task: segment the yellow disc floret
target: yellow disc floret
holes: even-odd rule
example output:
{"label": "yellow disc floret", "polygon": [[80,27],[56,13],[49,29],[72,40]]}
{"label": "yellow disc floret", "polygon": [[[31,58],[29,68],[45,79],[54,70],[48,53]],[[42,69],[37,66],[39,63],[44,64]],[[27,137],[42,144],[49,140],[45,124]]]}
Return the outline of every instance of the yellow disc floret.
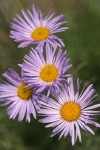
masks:
{"label": "yellow disc floret", "polygon": [[40,72],[40,76],[43,81],[48,82],[53,82],[58,76],[58,70],[55,66],[51,65],[47,65],[43,67]]}
{"label": "yellow disc floret", "polygon": [[38,40],[41,41],[47,39],[50,34],[50,30],[49,32],[48,28],[44,27],[38,27],[40,28],[36,28],[32,33],[32,37],[34,40]]}
{"label": "yellow disc floret", "polygon": [[18,92],[17,90],[18,94],[18,95],[21,99],[25,100],[29,100],[29,99],[32,95],[32,89],[30,88],[26,88],[27,84],[23,83],[19,85],[21,86],[18,87]]}
{"label": "yellow disc floret", "polygon": [[77,103],[73,102],[68,102],[66,103],[62,106],[62,107],[60,111],[61,116],[64,120],[69,121],[69,122],[74,121],[78,119],[81,113],[81,109],[79,105]]}

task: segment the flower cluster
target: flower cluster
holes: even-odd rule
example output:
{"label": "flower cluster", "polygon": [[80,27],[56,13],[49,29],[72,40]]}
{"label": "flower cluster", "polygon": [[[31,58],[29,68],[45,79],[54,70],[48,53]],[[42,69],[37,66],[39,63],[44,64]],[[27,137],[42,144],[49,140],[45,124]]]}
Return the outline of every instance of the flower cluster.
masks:
{"label": "flower cluster", "polygon": [[23,9],[21,18],[18,14],[11,26],[10,37],[16,41],[20,43],[18,47],[23,48],[30,45],[36,46],[30,50],[29,54],[25,54],[23,61],[23,63],[19,65],[21,69],[21,77],[11,68],[7,69],[9,70],[3,74],[4,79],[2,83],[0,83],[0,98],[1,106],[9,105],[7,109],[7,113],[10,119],[15,119],[18,115],[18,121],[22,121],[25,117],[27,122],[31,122],[31,113],[35,119],[42,123],[47,123],[46,127],[51,127],[55,129],[53,129],[51,137],[56,136],[54,135],[59,134],[59,139],[62,137],[67,137],[69,134],[71,137],[72,144],[73,146],[78,138],[81,143],[81,135],[80,128],[93,134],[95,132],[88,126],[91,124],[97,127],[100,127],[100,124],[96,122],[94,116],[99,114],[99,111],[94,109],[100,107],[100,104],[93,104],[94,100],[97,96],[93,87],[92,84],[86,87],[86,84],[80,93],[80,87],[81,83],[79,79],[77,79],[76,91],[74,87],[73,75],[68,73],[68,71],[71,67],[70,60],[67,56],[67,51],[63,49],[64,45],[63,41],[59,37],[54,34],[65,31],[69,28],[63,25],[67,23],[64,20],[64,15],[62,14],[54,18],[54,12],[49,12],[45,17],[40,10],[37,10],[33,5],[32,9],[32,13],[29,9],[26,13]]}

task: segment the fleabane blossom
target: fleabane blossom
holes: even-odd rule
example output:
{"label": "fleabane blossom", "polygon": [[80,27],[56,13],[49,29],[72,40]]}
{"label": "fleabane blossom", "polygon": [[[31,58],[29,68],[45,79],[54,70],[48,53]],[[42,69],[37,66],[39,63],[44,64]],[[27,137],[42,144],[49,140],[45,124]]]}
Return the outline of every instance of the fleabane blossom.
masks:
{"label": "fleabane blossom", "polygon": [[46,49],[44,49],[44,53],[44,55],[42,52],[43,50],[37,51],[34,49],[31,50],[28,55],[25,55],[23,64],[20,65],[23,71],[23,78],[24,82],[27,82],[29,87],[34,87],[34,85],[38,87],[37,93],[40,92],[44,91],[42,90],[47,90],[47,94],[48,94],[55,90],[58,91],[59,91],[59,86],[61,86],[63,82],[66,82],[67,77],[71,76],[69,75],[67,71],[71,66],[71,64],[69,64],[69,60],[67,57],[67,51],[63,51],[60,47],[60,49],[54,49],[48,45]]}
{"label": "fleabane blossom", "polygon": [[26,115],[26,121],[30,122],[30,114],[31,116],[31,113],[36,120],[36,108],[38,108],[34,106],[36,106],[36,101],[37,97],[34,91],[34,89],[30,88],[26,88],[27,84],[28,83],[23,82],[22,77],[19,76],[13,69],[9,68],[8,71],[3,74],[3,77],[7,80],[3,82],[5,83],[0,83],[0,102],[2,102],[4,103],[0,105],[2,106],[9,105],[7,109],[7,113],[8,113],[10,119],[15,119],[18,114],[18,121],[22,121]]}
{"label": "fleabane blossom", "polygon": [[55,136],[56,134],[60,134],[59,139],[62,137],[67,137],[68,135],[71,136],[72,145],[74,145],[78,137],[80,142],[82,141],[81,137],[81,133],[80,129],[82,128],[82,129],[91,133],[94,135],[95,134],[93,130],[89,127],[89,125],[93,125],[97,127],[100,127],[100,123],[99,125],[95,120],[96,115],[100,115],[100,111],[93,110],[96,108],[100,107],[100,104],[94,104],[93,106],[94,98],[97,96],[93,93],[95,93],[95,91],[92,86],[93,85],[88,86],[85,90],[85,86],[81,93],[79,92],[80,86],[80,82],[81,81],[77,80],[77,88],[78,88],[75,92],[73,81],[73,77],[69,77],[71,78],[68,78],[68,84],[66,85],[64,84],[61,88],[59,92],[59,94],[54,93],[54,99],[50,98],[46,96],[43,96],[39,102],[40,104],[40,108],[38,112],[39,115],[43,117],[39,121],[39,122],[48,124],[46,126],[47,128],[50,127],[54,128],[52,133],[51,137]]}
{"label": "fleabane blossom", "polygon": [[14,21],[11,25],[10,37],[15,41],[20,43],[18,47],[21,48],[23,48],[30,45],[35,45],[40,47],[41,46],[43,47],[46,42],[54,47],[55,45],[60,47],[64,46],[64,44],[62,40],[58,37],[55,34],[59,32],[64,32],[69,27],[63,27],[63,25],[67,22],[65,21],[64,20],[64,15],[62,14],[56,17],[54,17],[54,13],[53,12],[49,12],[46,16],[43,16],[43,13],[39,10],[34,7],[34,5],[33,5],[32,9],[32,13],[28,8],[26,13],[23,9],[22,12],[21,10],[22,16],[16,15],[17,17],[13,19]]}

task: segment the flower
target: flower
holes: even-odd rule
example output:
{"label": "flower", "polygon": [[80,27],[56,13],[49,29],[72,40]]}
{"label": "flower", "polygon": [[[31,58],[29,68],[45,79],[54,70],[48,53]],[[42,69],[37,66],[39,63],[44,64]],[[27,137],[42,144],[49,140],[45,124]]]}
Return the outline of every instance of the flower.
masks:
{"label": "flower", "polygon": [[80,128],[85,129],[83,130],[88,131],[93,134],[94,134],[93,130],[87,125],[90,124],[97,126],[95,127],[100,127],[100,124],[99,124],[93,120],[95,119],[92,116],[98,115],[100,111],[95,111],[94,109],[98,107],[100,107],[100,104],[97,104],[93,105],[93,99],[97,96],[95,95],[94,94],[95,90],[93,89],[92,85],[89,86],[79,94],[80,83],[78,79],[77,82],[77,87],[78,89],[75,93],[73,82],[73,77],[69,77],[71,78],[68,78],[68,85],[63,85],[57,95],[54,93],[55,94],[55,98],[53,99],[49,98],[46,96],[42,97],[41,100],[40,102],[39,100],[40,108],[38,112],[39,114],[40,115],[44,117],[38,121],[42,123],[47,123],[46,127],[53,127],[54,129],[51,136],[52,137],[59,133],[60,133],[59,140],[61,137],[65,137],[64,138],[68,136],[68,133],[71,137],[72,145],[74,145],[78,137],[79,139],[80,143],[81,141],[81,135]]}
{"label": "flower", "polygon": [[13,69],[9,68],[8,71],[3,74],[3,76],[7,81],[8,82],[1,83],[0,86],[0,101],[5,103],[1,105],[4,106],[10,104],[10,105],[7,110],[7,112],[9,116],[10,119],[15,119],[15,118],[18,114],[18,121],[22,121],[26,115],[26,121],[30,122],[30,114],[31,116],[31,113],[36,120],[36,114],[35,107],[36,103],[35,100],[37,96],[35,96],[34,90],[31,88],[26,88],[27,85],[28,84],[22,81],[22,77],[19,76]]}
{"label": "flower", "polygon": [[22,17],[17,14],[17,18],[14,18],[14,23],[11,23],[11,27],[12,29],[10,33],[10,37],[16,41],[16,42],[20,42],[19,48],[21,47],[23,48],[30,45],[35,44],[39,46],[39,47],[44,45],[44,43],[48,43],[53,46],[55,46],[56,45],[60,47],[65,45],[64,44],[62,40],[55,35],[55,33],[62,32],[69,28],[65,27],[63,27],[61,26],[67,22],[62,20],[65,18],[64,17],[64,15],[62,14],[58,16],[53,18],[54,14],[55,13],[49,12],[44,18],[42,12],[39,10],[35,9],[34,5],[33,4],[32,11],[32,12],[29,10],[28,9],[26,13],[23,9],[21,12],[23,16],[24,17]]}
{"label": "flower", "polygon": [[45,52],[44,56],[41,52],[42,50],[39,52],[40,51],[35,51],[33,48],[32,51],[30,51],[28,55],[25,55],[24,59],[24,63],[21,65],[20,65],[23,71],[23,78],[24,82],[27,82],[29,87],[38,86],[37,94],[38,92],[42,92],[44,89],[48,89],[48,93],[49,93],[55,90],[59,90],[59,86],[62,85],[63,80],[65,83],[67,77],[71,75],[67,74],[66,73],[71,66],[69,63],[69,59],[67,57],[67,51],[63,52],[63,50],[61,49],[54,49],[52,48],[48,45],[46,49],[44,49],[44,54]]}

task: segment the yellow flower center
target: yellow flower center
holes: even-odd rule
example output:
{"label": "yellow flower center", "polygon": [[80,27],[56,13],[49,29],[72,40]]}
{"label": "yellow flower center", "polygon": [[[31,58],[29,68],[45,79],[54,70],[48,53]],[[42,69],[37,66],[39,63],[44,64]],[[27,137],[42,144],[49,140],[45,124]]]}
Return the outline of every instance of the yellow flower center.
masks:
{"label": "yellow flower center", "polygon": [[50,34],[50,31],[45,27],[38,27],[40,28],[36,28],[32,33],[32,37],[34,40],[38,40],[41,41],[47,39]]}
{"label": "yellow flower center", "polygon": [[71,122],[69,121],[74,121],[78,119],[81,113],[81,109],[79,105],[77,103],[73,102],[67,102],[69,103],[65,103],[62,107],[60,113],[62,118],[65,120]]}
{"label": "yellow flower center", "polygon": [[46,82],[52,82],[56,79],[58,75],[58,71],[56,67],[52,65],[49,65],[45,66],[45,67],[41,69],[40,74],[41,79]]}
{"label": "yellow flower center", "polygon": [[29,99],[32,95],[32,89],[30,88],[26,88],[24,87],[28,85],[24,83],[20,84],[20,86],[18,88],[18,92],[17,90],[18,94],[18,95],[21,99],[25,100],[29,100]]}

